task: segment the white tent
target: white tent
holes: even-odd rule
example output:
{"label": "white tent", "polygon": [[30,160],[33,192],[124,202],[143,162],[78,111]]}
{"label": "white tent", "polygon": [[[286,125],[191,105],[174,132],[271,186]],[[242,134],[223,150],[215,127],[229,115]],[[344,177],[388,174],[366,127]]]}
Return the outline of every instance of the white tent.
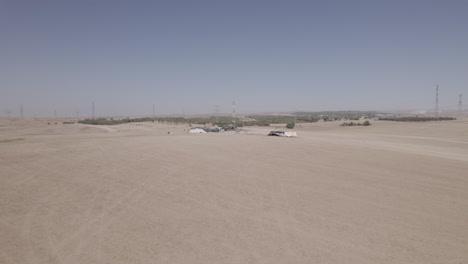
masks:
{"label": "white tent", "polygon": [[199,133],[207,133],[206,131],[200,128],[193,128],[188,131],[190,133],[196,133],[194,134]]}
{"label": "white tent", "polygon": [[285,133],[284,131],[284,136],[289,137],[296,137],[297,135],[297,133],[295,132],[290,131],[286,131]]}

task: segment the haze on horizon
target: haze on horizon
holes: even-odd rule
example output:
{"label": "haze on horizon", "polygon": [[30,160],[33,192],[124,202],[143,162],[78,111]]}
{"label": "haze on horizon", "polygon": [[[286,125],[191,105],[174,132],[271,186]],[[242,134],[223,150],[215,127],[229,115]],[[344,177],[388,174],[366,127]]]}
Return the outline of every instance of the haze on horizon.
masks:
{"label": "haze on horizon", "polygon": [[96,102],[96,113],[101,116],[136,115],[150,115],[154,103],[158,115],[212,113],[214,105],[221,105],[221,112],[230,112],[232,101],[236,101],[239,113],[293,111],[419,109],[433,109],[435,86],[440,85],[440,109],[456,109],[459,93],[468,94],[468,1],[462,1],[225,1],[56,1],[9,0],[0,2],[0,116],[4,116],[8,108],[17,117],[22,104],[25,116],[53,116],[54,110],[61,116],[72,116],[79,111],[81,116],[90,116],[92,102]]}

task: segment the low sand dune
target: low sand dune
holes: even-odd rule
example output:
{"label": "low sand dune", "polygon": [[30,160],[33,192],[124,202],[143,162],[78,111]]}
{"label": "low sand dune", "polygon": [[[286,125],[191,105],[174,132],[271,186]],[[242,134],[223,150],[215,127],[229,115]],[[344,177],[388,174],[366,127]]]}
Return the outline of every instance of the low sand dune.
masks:
{"label": "low sand dune", "polygon": [[0,263],[309,263],[468,263],[468,121],[416,123],[373,122],[372,127],[340,127],[338,122],[307,124],[297,127],[298,138],[267,137],[268,128],[247,128],[240,133],[230,132],[191,135],[186,132],[187,126],[146,123],[96,127],[77,124],[66,125],[42,119],[28,120],[0,119]]}

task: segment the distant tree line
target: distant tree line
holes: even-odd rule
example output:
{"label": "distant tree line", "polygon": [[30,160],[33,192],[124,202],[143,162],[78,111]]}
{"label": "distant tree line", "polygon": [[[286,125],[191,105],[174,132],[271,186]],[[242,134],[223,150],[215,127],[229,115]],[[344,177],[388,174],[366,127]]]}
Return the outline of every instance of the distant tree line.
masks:
{"label": "distant tree line", "polygon": [[379,120],[387,121],[391,121],[410,122],[418,122],[437,121],[456,120],[456,118],[450,117],[421,117],[416,116],[412,117],[380,117]]}
{"label": "distant tree line", "polygon": [[270,126],[268,125],[272,124],[285,124],[293,122],[295,122],[295,116],[287,115],[249,115],[248,118],[255,121],[249,121],[245,122],[245,125]]}
{"label": "distant tree line", "polygon": [[346,122],[340,125],[341,126],[370,126],[371,124],[367,119],[365,122],[361,124],[361,123],[356,122],[352,122],[346,123]]}
{"label": "distant tree line", "polygon": [[331,121],[348,120],[359,120],[360,118],[369,119],[377,117],[377,112],[373,111],[323,111],[319,112],[298,112],[292,113],[297,116],[297,121],[316,122],[322,120],[325,122]]}
{"label": "distant tree line", "polygon": [[139,118],[107,118],[85,119],[77,122],[82,124],[99,125],[115,125],[128,123],[141,122],[155,122],[173,124],[194,124],[198,125],[211,124],[215,124],[221,126],[229,124],[232,124],[232,117],[193,117],[189,118],[181,117],[143,117]]}
{"label": "distant tree line", "polygon": [[[270,126],[270,124],[287,124],[300,122],[307,123],[312,123],[320,121],[328,122],[328,121],[351,120],[358,120],[362,117],[366,118],[371,118],[375,117],[375,112],[340,111],[338,112],[297,112],[290,115],[249,115],[246,119],[236,118],[235,121],[235,125],[239,127],[246,126]],[[78,123],[96,125],[114,125],[137,122],[157,122],[164,123],[198,125],[212,124],[218,126],[233,124],[232,116],[211,116],[209,117],[151,117],[129,118],[106,118],[86,119],[78,121]]]}

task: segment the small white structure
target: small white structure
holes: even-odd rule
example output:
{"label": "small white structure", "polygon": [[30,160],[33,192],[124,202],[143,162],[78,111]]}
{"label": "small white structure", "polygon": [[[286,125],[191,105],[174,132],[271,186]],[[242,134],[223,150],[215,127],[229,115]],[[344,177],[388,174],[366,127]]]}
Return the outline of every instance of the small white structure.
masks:
{"label": "small white structure", "polygon": [[297,137],[297,133],[295,132],[290,131],[286,131],[285,133],[284,131],[284,136],[287,137]]}
{"label": "small white structure", "polygon": [[204,129],[198,128],[192,128],[191,130],[190,128],[188,132],[191,133],[195,134],[202,133],[207,133]]}

